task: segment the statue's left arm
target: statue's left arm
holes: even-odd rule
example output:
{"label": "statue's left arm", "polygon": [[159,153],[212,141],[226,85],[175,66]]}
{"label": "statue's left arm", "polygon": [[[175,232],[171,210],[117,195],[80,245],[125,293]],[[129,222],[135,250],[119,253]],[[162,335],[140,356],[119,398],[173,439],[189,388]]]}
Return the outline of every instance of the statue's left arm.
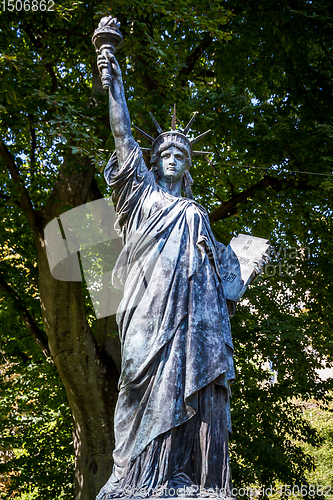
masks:
{"label": "statue's left arm", "polygon": [[109,109],[111,129],[114,137],[118,161],[119,167],[122,167],[133,148],[135,142],[132,135],[130,117],[125,97],[122,75],[120,67],[114,55],[110,51],[106,51],[106,56],[108,60],[102,55],[98,55],[98,67],[101,72],[109,63],[111,72],[111,84],[109,88]]}
{"label": "statue's left arm", "polygon": [[135,232],[145,216],[146,212],[143,208],[150,207],[150,195],[156,186],[153,173],[148,171],[139,146],[132,137],[130,117],[125,97],[120,67],[114,55],[108,51],[104,51],[105,56],[100,54],[97,61],[100,72],[108,66],[112,77],[109,89],[109,108],[111,129],[114,137],[116,149],[116,155],[112,155],[105,169],[104,175],[107,182],[113,189],[112,197],[118,217],[117,222],[117,230],[126,239],[131,232]]}

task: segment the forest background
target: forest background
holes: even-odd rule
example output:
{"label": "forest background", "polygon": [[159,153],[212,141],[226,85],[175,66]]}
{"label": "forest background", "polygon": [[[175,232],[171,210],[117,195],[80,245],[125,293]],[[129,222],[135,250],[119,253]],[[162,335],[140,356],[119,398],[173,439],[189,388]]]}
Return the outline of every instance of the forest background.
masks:
{"label": "forest background", "polygon": [[[275,249],[264,277],[250,288],[232,321],[237,377],[233,387],[231,452],[234,486],[291,484],[308,489],[310,479],[325,487],[333,486],[331,449],[333,429],[329,399],[332,381],[319,379],[317,370],[323,365],[332,366],[333,242],[332,238],[333,38],[333,8],[329,0],[252,0],[184,0],[40,1],[1,1],[0,158],[0,213],[1,443],[1,498],[91,500],[110,474],[113,443],[113,416],[120,359],[115,317],[97,320],[84,282],[62,282],[51,277],[44,245],[44,226],[67,210],[110,194],[101,171],[114,147],[108,121],[107,96],[101,88],[91,36],[102,15],[117,16],[125,41],[117,56],[122,67],[127,100],[133,123],[154,135],[149,110],[163,126],[169,127],[173,102],[177,104],[177,127],[184,127],[193,112],[198,111],[192,130],[195,135],[211,127],[212,131],[199,145],[215,153],[195,160],[191,169],[194,197],[209,211],[215,237],[227,245],[232,236],[243,233],[270,239]],[[311,476],[315,464],[326,467],[321,476]],[[145,140],[133,129],[133,134],[145,148]],[[316,491],[315,496],[321,498],[326,491]]]}

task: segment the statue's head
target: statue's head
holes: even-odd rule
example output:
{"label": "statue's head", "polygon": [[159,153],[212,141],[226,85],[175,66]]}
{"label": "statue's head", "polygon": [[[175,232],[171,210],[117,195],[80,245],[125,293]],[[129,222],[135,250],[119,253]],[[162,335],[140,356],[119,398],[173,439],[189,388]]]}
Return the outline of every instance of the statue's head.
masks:
{"label": "statue's head", "polygon": [[192,149],[190,141],[182,134],[178,132],[167,132],[159,135],[152,145],[151,154],[151,163],[157,184],[161,180],[165,180],[169,182],[183,180],[182,187],[185,197],[192,198],[191,185],[193,181],[189,173],[189,169],[191,165],[191,157]]}
{"label": "statue's head", "polygon": [[183,133],[176,131],[172,131],[168,132],[162,132],[154,141],[151,148],[151,164],[154,165],[158,156],[163,151],[168,148],[173,146],[178,148],[184,154],[188,161],[188,167],[192,166],[191,165],[191,158],[193,153],[192,148],[191,142]]}
{"label": "statue's head", "polygon": [[137,127],[136,128],[148,138],[152,144],[151,149],[151,163],[155,177],[157,182],[161,179],[177,181],[183,179],[182,187],[186,197],[192,198],[191,185],[193,182],[189,172],[192,155],[199,154],[209,154],[209,152],[193,151],[192,144],[210,132],[210,130],[191,140],[186,135],[190,128],[196,114],[195,113],[188,124],[182,132],[175,130],[176,116],[176,110],[174,105],[173,119],[170,132],[164,132],[151,113],[150,114],[157,129],[158,135],[155,139]]}
{"label": "statue's head", "polygon": [[162,148],[154,155],[153,170],[157,184],[161,181],[174,182],[182,181],[182,189],[186,197],[192,198],[192,193],[190,187],[192,180],[189,171],[191,160],[186,149],[181,147],[177,144],[171,144]]}

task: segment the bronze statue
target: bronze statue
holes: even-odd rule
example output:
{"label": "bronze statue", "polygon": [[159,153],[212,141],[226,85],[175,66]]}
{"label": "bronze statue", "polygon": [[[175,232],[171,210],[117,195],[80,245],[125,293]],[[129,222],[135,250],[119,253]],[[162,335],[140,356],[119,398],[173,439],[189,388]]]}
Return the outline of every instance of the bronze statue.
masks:
{"label": "bronze statue", "polygon": [[[153,117],[158,137],[147,136],[151,142],[151,171],[147,168],[140,147],[132,135],[130,118],[125,98],[121,72],[113,50],[98,47],[98,68],[108,83],[110,120],[116,148],[105,170],[105,179],[112,188],[117,217],[116,229],[122,238],[124,247],[114,271],[113,282],[124,288],[124,295],[117,314],[122,350],[122,367],[119,385],[119,396],[115,414],[115,433],[114,468],[109,480],[97,496],[97,500],[140,494],[168,494],[168,489],[189,488],[194,497],[200,488],[212,488],[225,496],[231,495],[231,480],[228,445],[231,428],[229,402],[230,384],[234,377],[233,349],[227,303],[224,295],[221,274],[225,266],[225,247],[214,238],[206,210],[192,199],[190,169],[193,152],[192,143],[186,136],[193,120],[182,133],[176,130],[174,113],[171,130],[165,133]],[[118,27],[113,18],[104,18],[104,23]]]}

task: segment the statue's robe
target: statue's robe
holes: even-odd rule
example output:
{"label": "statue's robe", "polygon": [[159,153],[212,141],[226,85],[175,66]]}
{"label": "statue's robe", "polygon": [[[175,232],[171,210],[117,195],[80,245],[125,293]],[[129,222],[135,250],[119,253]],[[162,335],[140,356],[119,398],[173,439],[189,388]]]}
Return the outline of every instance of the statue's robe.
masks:
{"label": "statue's robe", "polygon": [[230,432],[229,399],[229,385],[234,376],[232,343],[229,318],[221,281],[221,262],[223,266],[224,246],[216,241],[211,229],[207,212],[195,201],[170,195],[157,185],[152,171],[148,171],[138,145],[134,143],[131,153],[122,168],[118,169],[116,157],[111,157],[105,171],[105,178],[112,189],[117,216],[116,229],[122,238],[124,246],[113,273],[113,284],[125,290],[117,315],[122,351],[122,366],[119,384],[119,395],[115,413],[115,434],[114,467],[112,475],[97,498],[102,499],[118,496],[122,489],[155,487],[161,485],[199,484],[203,487],[228,487],[230,480],[228,456],[228,425]]}

